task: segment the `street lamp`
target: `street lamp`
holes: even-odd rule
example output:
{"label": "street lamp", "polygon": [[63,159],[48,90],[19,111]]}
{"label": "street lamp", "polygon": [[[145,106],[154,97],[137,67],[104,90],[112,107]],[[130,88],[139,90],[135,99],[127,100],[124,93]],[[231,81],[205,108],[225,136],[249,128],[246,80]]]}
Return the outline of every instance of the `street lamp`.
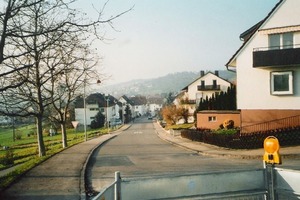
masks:
{"label": "street lamp", "polygon": [[87,124],[86,119],[86,80],[84,80],[84,92],[83,96],[84,108],[84,129],[85,141],[87,141],[87,131],[86,122]]}
{"label": "street lamp", "polygon": [[124,126],[125,122],[125,114],[124,111],[125,113],[125,108],[123,108],[127,105],[124,103],[122,103],[122,121]]}
{"label": "street lamp", "polygon": [[[87,121],[86,117],[87,119],[86,114],[86,80],[85,78],[83,82],[84,84],[84,89],[83,87],[84,91],[83,97],[84,107],[84,129],[85,141],[87,141]],[[100,84],[102,82],[99,80],[97,80],[96,84]]]}
{"label": "street lamp", "polygon": [[107,129],[107,133],[109,133],[109,123],[108,114],[109,100],[109,94],[105,94],[106,100],[106,119]]}

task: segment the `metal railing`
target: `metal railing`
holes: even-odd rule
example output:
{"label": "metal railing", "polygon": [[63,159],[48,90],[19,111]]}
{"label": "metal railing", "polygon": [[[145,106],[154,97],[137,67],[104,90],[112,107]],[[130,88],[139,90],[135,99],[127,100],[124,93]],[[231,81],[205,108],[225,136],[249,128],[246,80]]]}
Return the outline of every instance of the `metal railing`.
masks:
{"label": "metal railing", "polygon": [[254,52],[260,51],[264,51],[277,50],[283,49],[296,48],[300,48],[300,44],[293,44],[289,45],[284,45],[276,46],[262,47],[258,47],[253,49]]}
{"label": "metal railing", "polygon": [[244,126],[242,126],[241,131],[241,133],[245,133],[262,132],[272,130],[280,129],[284,128],[288,128],[293,127],[300,126],[300,115],[298,115],[294,116],[280,119],[273,120],[256,124]]}
{"label": "metal railing", "polygon": [[300,177],[300,171],[277,168],[269,165],[262,169],[237,171],[208,173],[189,175],[162,177],[158,177],[143,179],[121,179],[119,171],[115,173],[115,180],[112,184],[97,195],[93,200],[136,200],[159,199],[211,199],[252,200],[300,199],[300,187],[299,183]]}
{"label": "metal railing", "polygon": [[120,200],[121,198],[121,181],[122,181],[120,176],[120,172],[115,172],[115,181],[101,191],[100,192],[98,195],[93,198],[93,200]]}

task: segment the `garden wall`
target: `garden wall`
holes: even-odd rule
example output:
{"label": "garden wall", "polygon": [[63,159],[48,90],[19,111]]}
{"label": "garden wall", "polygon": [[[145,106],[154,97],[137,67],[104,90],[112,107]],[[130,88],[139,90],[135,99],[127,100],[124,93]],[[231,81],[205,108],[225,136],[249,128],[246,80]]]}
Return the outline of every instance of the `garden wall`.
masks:
{"label": "garden wall", "polygon": [[214,130],[219,129],[220,125],[226,120],[233,120],[234,122],[234,127],[239,127],[241,126],[240,111],[231,111],[213,110],[208,110],[204,111],[199,111],[197,114],[197,128],[200,129],[207,129]]}

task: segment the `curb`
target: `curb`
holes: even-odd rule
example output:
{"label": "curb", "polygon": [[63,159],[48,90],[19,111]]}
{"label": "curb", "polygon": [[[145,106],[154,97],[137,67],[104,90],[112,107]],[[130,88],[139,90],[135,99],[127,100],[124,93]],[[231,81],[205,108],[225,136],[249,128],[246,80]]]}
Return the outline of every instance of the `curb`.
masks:
{"label": "curb", "polygon": [[[86,177],[87,167],[90,161],[91,156],[93,155],[95,151],[105,143],[114,138],[123,131],[129,129],[127,128],[131,127],[131,124],[128,124],[128,126],[124,128],[122,126],[121,128],[110,133],[110,137],[109,137],[98,144],[91,149],[84,163],[80,172],[80,182],[79,186],[80,194],[80,199],[85,200],[87,199],[86,192],[86,181],[87,183]],[[124,124],[123,126],[125,126]],[[96,139],[95,137],[94,139]]]}
{"label": "curb", "polygon": [[114,135],[113,135],[104,140],[97,145],[92,148],[89,153],[84,164],[83,165],[80,174],[80,199],[84,200],[88,199],[86,197],[86,177],[87,167],[90,161],[91,156],[94,154],[95,150],[102,146],[103,144],[116,137],[117,135],[118,134]]}

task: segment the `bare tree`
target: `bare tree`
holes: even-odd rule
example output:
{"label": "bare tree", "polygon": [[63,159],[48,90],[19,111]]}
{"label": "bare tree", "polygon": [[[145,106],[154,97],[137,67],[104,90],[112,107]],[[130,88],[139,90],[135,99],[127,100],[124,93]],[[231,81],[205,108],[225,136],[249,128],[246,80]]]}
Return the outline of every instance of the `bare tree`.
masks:
{"label": "bare tree", "polygon": [[[57,73],[52,75],[52,104],[50,108],[50,119],[60,124],[61,128],[62,136],[62,143],[64,148],[68,146],[67,142],[66,125],[68,113],[71,104],[82,92],[84,87],[88,86],[90,82],[95,81],[100,82],[100,75],[96,68],[98,61],[97,55],[91,53],[88,46],[81,44],[79,46],[80,42],[73,37],[72,38],[73,43],[67,43],[69,44],[68,48],[61,48],[56,50],[57,54],[55,57],[60,63],[56,68]],[[54,62],[50,62],[49,65],[50,65]]]}
{"label": "bare tree", "polygon": [[19,32],[19,27],[15,27],[13,22],[14,18],[20,14],[22,10],[32,6],[40,2],[38,1],[33,2],[25,0],[24,1],[20,0],[7,0],[5,8],[3,12],[0,12],[0,69],[2,73],[0,73],[0,81],[1,83],[0,92],[12,88],[18,87],[28,80],[26,79],[20,79],[11,81],[10,75],[14,74],[17,71],[21,71],[26,74],[26,70],[32,65],[30,65],[23,63],[18,63],[18,67],[13,66],[9,64],[3,65],[2,63],[9,59],[13,58],[16,60],[23,55],[27,53],[27,51],[21,52],[14,48],[11,42],[18,38],[27,37]]}
{"label": "bare tree", "polygon": [[82,41],[87,41],[87,37],[93,35],[100,40],[102,37],[98,31],[98,25],[104,23],[111,24],[112,20],[124,13],[117,15],[105,20],[101,20],[102,11],[100,11],[98,19],[94,21],[87,21],[75,10],[69,7],[75,1],[59,0],[8,0],[6,10],[1,16],[3,31],[0,43],[0,61],[5,68],[4,73],[0,75],[1,82],[6,84],[0,90],[1,97],[0,99],[1,113],[14,116],[34,116],[36,120],[39,152],[40,157],[46,155],[42,132],[42,124],[46,108],[53,103],[54,91],[53,78],[62,74],[61,67],[63,56],[55,57],[61,53],[56,51],[61,44],[63,38],[65,48],[69,48],[67,44],[72,44],[72,37],[66,37],[66,35],[71,35]]}

